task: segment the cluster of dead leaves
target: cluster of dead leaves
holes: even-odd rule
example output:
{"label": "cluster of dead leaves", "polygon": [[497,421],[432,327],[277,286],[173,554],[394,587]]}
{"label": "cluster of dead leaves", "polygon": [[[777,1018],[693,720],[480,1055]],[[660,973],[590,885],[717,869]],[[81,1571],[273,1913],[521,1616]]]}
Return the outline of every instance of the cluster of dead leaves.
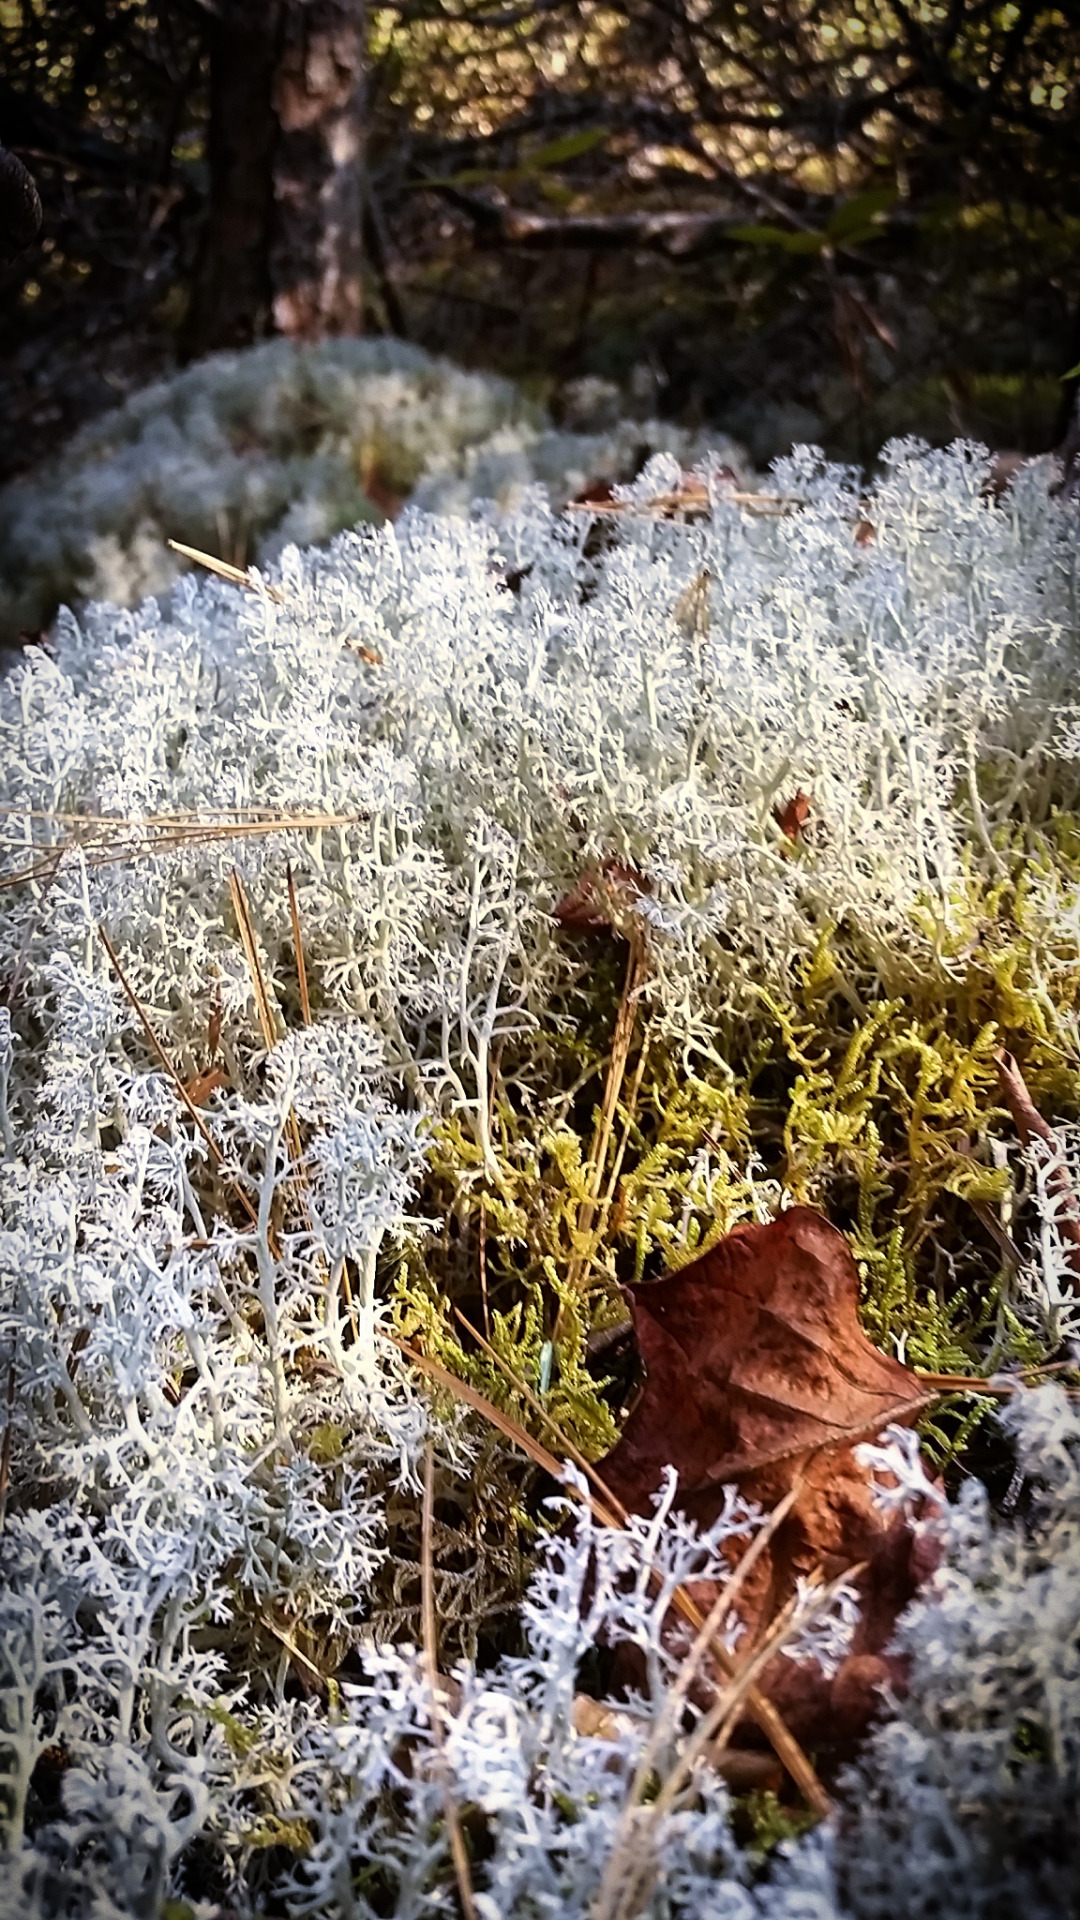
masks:
{"label": "cluster of dead leaves", "polygon": [[[903,1687],[901,1662],[887,1651],[897,1618],[936,1564],[933,1540],[875,1504],[868,1472],[856,1461],[854,1448],[892,1422],[910,1424],[933,1396],[912,1372],[874,1347],[858,1324],[858,1275],[845,1238],[814,1210],[796,1206],[768,1224],[742,1224],[700,1259],[664,1279],[627,1289],[646,1382],[617,1446],[596,1468],[604,1483],[629,1511],[648,1514],[666,1467],[678,1470],[678,1506],[704,1529],[717,1520],[729,1484],[769,1511],[801,1481],[798,1497],[751,1574],[736,1603],[744,1628],[739,1653],[752,1648],[794,1593],[799,1577],[833,1579],[852,1568],[861,1617],[848,1655],[831,1680],[814,1664],[780,1655],[766,1668],[761,1685],[797,1739],[821,1756],[848,1754],[879,1706],[882,1683]],[[702,1583],[689,1589],[704,1612],[717,1600],[717,1588]],[[752,1748],[756,1735],[748,1722],[739,1739]],[[633,1681],[632,1657],[622,1676]]]}

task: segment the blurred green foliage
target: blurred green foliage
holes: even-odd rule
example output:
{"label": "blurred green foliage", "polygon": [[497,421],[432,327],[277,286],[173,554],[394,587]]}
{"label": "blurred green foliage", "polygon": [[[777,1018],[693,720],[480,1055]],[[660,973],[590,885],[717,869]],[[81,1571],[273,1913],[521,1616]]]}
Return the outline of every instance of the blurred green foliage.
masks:
{"label": "blurred green foliage", "polygon": [[[369,325],[404,332],[426,347],[524,378],[538,395],[568,408],[567,384],[591,374],[623,384],[629,406],[728,427],[763,460],[794,438],[819,438],[832,453],[867,460],[888,433],[966,434],[1036,452],[1063,437],[1080,359],[1080,20],[1072,8],[1010,0],[516,0],[404,0],[370,9],[366,150]],[[175,358],[210,188],[206,145],[210,95],[223,30],[252,0],[174,0],[0,0],[0,134],[36,171],[48,214],[44,242],[3,273],[0,354],[12,366],[5,398],[16,427],[7,470],[34,458],[74,423]],[[711,217],[711,236],[585,230],[580,223],[662,214]],[[265,0],[266,33],[282,33],[297,0]],[[532,235],[514,231],[514,215],[532,216]],[[579,223],[560,240],[554,221]]]}

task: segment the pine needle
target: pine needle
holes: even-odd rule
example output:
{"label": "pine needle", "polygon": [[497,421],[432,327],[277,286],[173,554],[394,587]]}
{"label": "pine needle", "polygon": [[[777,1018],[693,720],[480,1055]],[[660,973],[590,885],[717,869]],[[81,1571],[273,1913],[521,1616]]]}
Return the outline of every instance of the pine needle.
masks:
{"label": "pine needle", "polygon": [[[589,1911],[589,1920],[637,1920],[656,1881],[656,1837],[663,1822],[673,1809],[696,1764],[708,1755],[711,1762],[723,1751],[733,1727],[751,1701],[756,1682],[782,1648],[796,1626],[805,1624],[806,1616],[794,1595],[772,1622],[769,1632],[704,1714],[654,1799],[646,1806],[632,1800],[624,1811],[622,1828],[613,1845],[601,1885]],[[811,1614],[819,1612],[860,1567],[851,1567],[816,1594]]]}
{"label": "pine needle", "polygon": [[47,812],[9,807],[0,810],[23,818],[55,822],[68,826],[68,834],[53,844],[38,851],[26,864],[0,878],[0,891],[39,881],[51,882],[65,856],[78,851],[88,870],[155,857],[221,842],[262,837],[279,832],[313,832],[354,827],[365,823],[368,814],[332,815],[284,809],[222,809],[226,819],[198,813],[151,816],[141,820],[105,816]]}
{"label": "pine needle", "polygon": [[262,592],[275,603],[286,604],[286,598],[281,589],[265,581],[251,569],[244,570],[174,539],[168,539],[166,543],[170,549],[228,582],[252,592]]}
{"label": "pine needle", "polygon": [[305,957],[294,874],[290,864],[287,868],[287,880],[291,921],[298,978],[298,985],[303,1025],[310,1026],[312,1019]]}
{"label": "pine needle", "polygon": [[433,1559],[434,1484],[434,1452],[430,1439],[426,1447],[422,1523],[422,1551],[421,1560],[423,1656],[431,1697],[431,1727],[444,1808],[444,1813],[460,1900],[465,1920],[479,1920],[472,1884],[468,1857],[457,1806],[453,1796],[445,1754],[445,1735],[439,1678]]}
{"label": "pine needle", "polygon": [[251,981],[264,1043],[268,1052],[272,1050],[280,1037],[279,1020],[266,981],[249,906],[241,877],[235,866],[229,876],[230,893]]}

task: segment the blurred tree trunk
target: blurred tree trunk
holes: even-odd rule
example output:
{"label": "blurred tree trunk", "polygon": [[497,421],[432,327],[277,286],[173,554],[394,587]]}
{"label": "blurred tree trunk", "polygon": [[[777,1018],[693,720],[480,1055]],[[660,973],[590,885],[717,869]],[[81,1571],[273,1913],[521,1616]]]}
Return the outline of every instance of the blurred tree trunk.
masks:
{"label": "blurred tree trunk", "polygon": [[278,128],[271,95],[280,52],[283,0],[228,0],[209,19],[210,108],[207,141],[209,208],[201,240],[183,346],[186,358],[213,350],[247,344],[268,329],[272,299],[269,258],[274,205],[273,170]]}
{"label": "blurred tree trunk", "polygon": [[210,30],[209,210],[202,239],[184,345],[187,357],[247,343],[272,330],[302,339],[360,332],[362,323],[363,84],[366,36],[366,0],[227,0],[215,13]]}
{"label": "blurred tree trunk", "polygon": [[284,41],[274,83],[274,105],[280,129],[275,168],[275,231],[271,254],[274,320],[277,330],[303,340],[362,331],[363,302],[361,273],[363,93],[366,28],[364,0],[291,0],[286,10]]}

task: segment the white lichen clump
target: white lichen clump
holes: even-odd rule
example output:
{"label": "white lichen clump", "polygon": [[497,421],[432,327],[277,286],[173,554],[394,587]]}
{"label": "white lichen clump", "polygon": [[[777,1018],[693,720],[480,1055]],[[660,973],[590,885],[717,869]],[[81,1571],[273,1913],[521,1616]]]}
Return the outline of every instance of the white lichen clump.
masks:
{"label": "white lichen clump", "polygon": [[[561,432],[506,379],[463,371],[395,339],[331,340],[310,346],[277,339],[252,350],[214,355],[147,388],[79,432],[46,465],[0,490],[0,646],[41,628],[61,603],[100,600],[128,607],[168,587],[186,565],[165,543],[174,538],[232,563],[266,562],[288,545],[317,543],[361,520],[379,520],[388,495],[414,497],[432,512],[463,513],[481,495],[511,508],[528,485],[541,483],[559,506],[599,475],[616,480],[648,453],[666,448],[683,459],[697,458],[707,445],[703,437],[657,421],[607,424],[601,431]],[[742,452],[726,441],[728,459],[744,465]]]}
{"label": "white lichen clump", "polygon": [[[0,1911],[80,1920],[453,1913],[456,1899],[444,1811],[447,1792],[476,1826],[475,1898],[482,1920],[581,1920],[638,1911],[654,1920],[884,1920],[1068,1914],[1080,1876],[1080,1421],[1060,1388],[1018,1395],[1009,1413],[1025,1488],[1014,1519],[992,1516],[977,1485],[944,1517],[945,1565],[902,1625],[911,1690],[873,1737],[827,1826],[781,1852],[763,1881],[732,1838],[721,1778],[697,1761],[671,1803],[631,1799],[640,1763],[669,1778],[693,1733],[664,1719],[672,1659],[658,1633],[663,1594],[618,1576],[642,1564],[641,1541],[579,1521],[538,1554],[520,1656],[459,1668],[436,1751],[429,1682],[413,1650],[369,1645],[367,1591],[387,1552],[387,1501],[418,1484],[429,1440],[446,1484],[469,1466],[476,1429],[431,1412],[386,1328],[385,1280],[396,1248],[441,1227],[417,1202],[432,1119],[456,1113],[497,1182],[488,1099],[494,1047],[541,1031],[579,968],[550,913],[587,861],[616,856],[645,875],[650,1012],[690,1065],[724,1071],[712,1042],[721,1016],[791,977],[829,923],[845,922],[918,970],[955,934],[960,877],[997,871],[996,833],[1024,786],[1076,801],[1079,565],[1076,512],[1030,470],[998,507],[985,499],[982,451],[894,445],[871,489],[802,449],[773,472],[774,512],[749,513],[706,462],[707,515],[683,526],[649,512],[679,477],[661,455],[588,548],[588,516],[555,516],[543,489],[456,521],[409,509],[396,525],[344,533],[325,551],[284,550],[264,592],[186,576],[160,605],[90,607],[0,684],[0,761],[9,884],[0,894],[0,1315],[0,1395],[8,1439],[0,1631],[0,1808],[6,1845]],[[574,1730],[578,1659],[616,1621],[645,1651],[650,1690],[604,1742]],[[1020,1276],[1014,1310],[1076,1334],[1076,1297],[1044,1180],[1042,1262]],[[653,1522],[636,1524],[663,1583],[713,1568],[722,1538],[691,1535],[667,1494]],[[1027,911],[1075,961],[1080,904],[1049,868],[1030,876]],[[295,1695],[316,1643],[361,1650],[364,1683]],[[821,830],[793,860],[772,812],[797,787],[813,794]],[[226,1082],[190,1115],[175,1086],[205,1067],[208,1024],[218,1024]],[[299,1026],[288,870],[292,869],[316,1018]],[[236,916],[248,906],[269,996],[260,1011]],[[827,1662],[842,1643],[843,1606],[803,1646]],[[62,1753],[49,1791],[38,1761],[48,1746]]]}

